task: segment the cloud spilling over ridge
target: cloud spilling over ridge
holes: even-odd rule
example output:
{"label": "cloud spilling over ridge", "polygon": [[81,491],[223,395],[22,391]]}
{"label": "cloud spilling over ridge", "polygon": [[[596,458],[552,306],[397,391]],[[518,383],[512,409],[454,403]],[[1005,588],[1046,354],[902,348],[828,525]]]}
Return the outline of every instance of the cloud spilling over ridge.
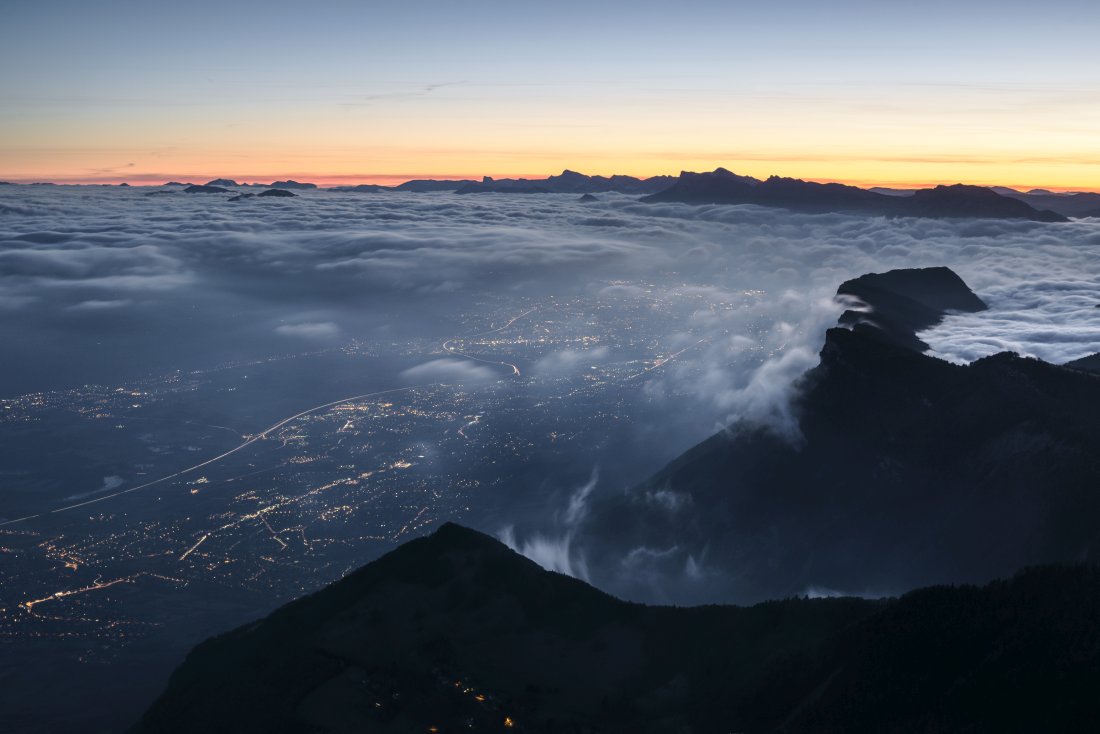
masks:
{"label": "cloud spilling over ridge", "polygon": [[931,354],[957,362],[967,362],[1003,351],[1010,351],[1060,364],[1100,351],[1100,275],[1083,272],[1077,274],[1033,272],[1024,271],[1020,280],[991,283],[984,289],[983,297],[991,309],[979,317],[975,314],[950,314],[941,324],[922,334],[922,338],[931,345]]}
{"label": "cloud spilling over ridge", "polygon": [[534,561],[544,568],[584,580],[588,580],[587,562],[583,554],[574,548],[574,538],[587,514],[589,499],[599,482],[599,469],[593,469],[589,480],[571,493],[563,509],[557,512],[551,520],[551,529],[546,532],[534,532],[519,540],[514,527],[508,524],[497,534],[499,539],[509,547]]}
{"label": "cloud spilling over ridge", "polygon": [[843,307],[826,294],[785,291],[776,296],[753,294],[743,296],[740,308],[728,311],[705,310],[694,313],[690,323],[697,327],[694,332],[681,334],[676,343],[682,347],[647,384],[647,390],[656,395],[672,391],[686,392],[699,401],[711,404],[719,411],[715,431],[739,419],[769,426],[795,444],[799,439],[799,430],[790,403],[796,378],[817,363],[821,337],[826,329],[834,325]]}

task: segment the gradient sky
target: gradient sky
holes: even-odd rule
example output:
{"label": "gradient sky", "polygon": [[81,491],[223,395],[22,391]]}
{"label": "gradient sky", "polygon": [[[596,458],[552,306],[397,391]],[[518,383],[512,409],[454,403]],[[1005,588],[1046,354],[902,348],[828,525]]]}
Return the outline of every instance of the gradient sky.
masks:
{"label": "gradient sky", "polygon": [[680,2],[502,2],[236,1],[5,0],[0,27],[0,180],[145,181],[223,177],[264,181],[288,176],[325,183],[434,177],[545,175],[567,167],[589,173],[650,175],[724,166],[741,173],[889,184],[955,182],[1100,190],[1100,3],[1074,0],[1035,2],[898,1]]}

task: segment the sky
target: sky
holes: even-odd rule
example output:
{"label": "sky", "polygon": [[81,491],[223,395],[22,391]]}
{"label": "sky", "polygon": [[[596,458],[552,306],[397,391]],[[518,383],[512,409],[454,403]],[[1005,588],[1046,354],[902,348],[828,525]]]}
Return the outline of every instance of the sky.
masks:
{"label": "sky", "polygon": [[313,2],[175,2],[6,0],[0,35],[0,180],[139,183],[228,177],[250,181],[291,177],[324,183],[393,182],[421,177],[544,176],[568,168],[588,173],[646,176],[724,166],[739,173],[903,186],[947,182],[1100,190],[1100,65],[1095,40],[1100,4],[1076,0],[1004,1],[753,2],[496,2]]}

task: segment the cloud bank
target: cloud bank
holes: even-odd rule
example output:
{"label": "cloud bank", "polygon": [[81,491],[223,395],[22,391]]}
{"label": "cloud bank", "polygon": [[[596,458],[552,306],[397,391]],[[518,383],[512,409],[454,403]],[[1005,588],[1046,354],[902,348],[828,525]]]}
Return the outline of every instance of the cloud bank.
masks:
{"label": "cloud bank", "polygon": [[428,384],[432,383],[473,385],[491,382],[500,378],[501,374],[486,366],[467,360],[444,358],[430,361],[405,370],[401,374],[402,379],[411,384]]}
{"label": "cloud bank", "polygon": [[[616,362],[631,359],[621,414],[631,416],[631,401],[648,404],[650,421],[631,429],[670,452],[665,461],[694,442],[740,418],[761,422],[797,445],[800,431],[789,405],[795,378],[816,363],[824,333],[841,312],[832,297],[840,281],[897,267],[950,266],[991,306],[986,313],[952,316],[922,336],[938,356],[966,361],[1006,349],[1060,363],[1100,351],[1100,221],[1047,224],[1012,221],[938,221],[799,214],[748,206],[647,205],[622,195],[582,205],[571,196],[368,195],[307,192],[289,202],[238,201],[178,194],[145,198],[140,187],[1,187],[0,194],[0,337],[6,348],[0,364],[0,396],[96,382],[111,384],[136,376],[320,348],[383,335],[391,345],[438,344],[501,325],[469,322],[463,318],[490,296],[500,302],[598,300],[601,322],[622,328],[615,349],[588,334],[570,346],[537,353],[524,377],[536,383],[598,376]],[[595,477],[535,519],[525,518],[502,533],[509,543],[548,567],[584,578],[589,567],[573,541],[595,491],[622,492],[613,477],[628,458],[607,456],[602,484]],[[397,375],[402,384],[498,385],[509,370],[473,358],[484,348],[473,339],[461,349],[472,356],[425,359]],[[623,561],[639,583],[674,577],[697,587],[717,572],[705,556],[674,547],[641,547]],[[674,514],[690,499],[656,491],[640,500]],[[662,326],[634,339],[629,330],[640,319]],[[617,352],[623,343],[643,356],[636,359]],[[538,318],[567,318],[553,309]]]}
{"label": "cloud bank", "polygon": [[[456,332],[449,315],[472,294],[599,292],[614,299],[642,287],[674,308],[692,307],[679,333],[670,333],[660,346],[667,361],[644,381],[647,395],[686,394],[709,406],[716,425],[741,415],[767,420],[792,434],[792,418],[784,412],[791,378],[814,363],[823,333],[839,312],[831,297],[840,281],[863,273],[898,267],[949,265],[992,306],[986,313],[953,317],[923,336],[938,356],[965,361],[1006,348],[1059,363],[1100,351],[1100,276],[1094,263],[1100,246],[1100,223],[1090,220],[1054,225],[1012,221],[938,221],[799,214],[748,206],[647,205],[622,195],[583,205],[568,196],[367,195],[307,192],[291,202],[253,201],[229,205],[219,197],[172,195],[145,198],[142,187],[4,187],[0,192],[0,309],[6,314],[0,335],[15,351],[0,369],[5,394],[153,371],[262,355],[294,344],[349,339],[383,330],[432,337]],[[607,357],[596,346],[547,355],[534,369],[543,376],[570,373]],[[87,355],[75,366],[73,352]]]}

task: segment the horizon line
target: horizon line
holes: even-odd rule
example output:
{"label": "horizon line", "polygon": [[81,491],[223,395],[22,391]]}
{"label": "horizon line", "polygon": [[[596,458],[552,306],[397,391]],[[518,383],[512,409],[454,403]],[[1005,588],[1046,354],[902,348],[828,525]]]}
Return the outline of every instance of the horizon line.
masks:
{"label": "horizon line", "polygon": [[[173,175],[154,173],[125,176],[59,176],[44,178],[18,175],[10,177],[0,176],[0,182],[17,185],[100,186],[117,186],[125,183],[129,186],[156,187],[172,182],[194,184],[201,184],[222,178],[250,185],[268,185],[276,181],[292,181],[315,184],[320,188],[331,188],[337,186],[374,185],[393,187],[410,181],[433,180],[480,181],[487,177],[496,180],[516,180],[543,181],[568,171],[580,173],[574,169],[566,168],[560,173],[481,174],[459,173],[373,174],[351,174],[291,173],[272,176],[189,175]],[[817,183],[836,183],[864,189],[881,188],[904,190],[926,189],[941,185],[963,184],[989,188],[998,187],[1013,189],[1023,193],[1034,190],[1045,190],[1054,193],[1100,193],[1100,189],[1084,188],[1060,185],[1013,184],[969,181],[939,181],[917,180],[887,181],[817,177],[801,177],[782,176]],[[643,180],[665,176],[676,178],[688,170],[678,172],[631,177]],[[629,174],[598,173],[581,175],[609,177]]]}

